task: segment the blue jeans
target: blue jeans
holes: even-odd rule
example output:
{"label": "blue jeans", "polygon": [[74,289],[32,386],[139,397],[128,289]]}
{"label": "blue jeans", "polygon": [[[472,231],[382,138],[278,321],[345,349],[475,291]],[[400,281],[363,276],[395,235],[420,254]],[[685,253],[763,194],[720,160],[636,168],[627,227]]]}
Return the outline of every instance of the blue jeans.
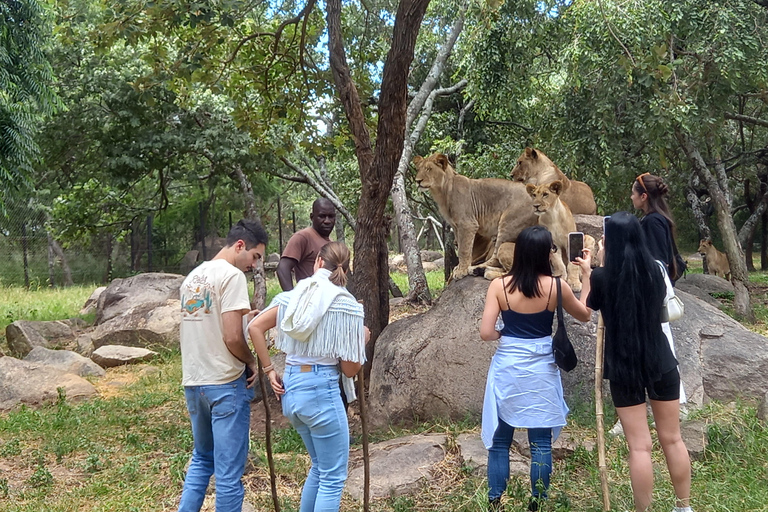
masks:
{"label": "blue jeans", "polygon": [[178,512],[198,512],[202,506],[211,475],[215,475],[216,483],[215,507],[217,512],[241,512],[244,490],[241,480],[245,466],[249,443],[250,404],[254,396],[254,390],[246,388],[246,378],[244,373],[240,378],[224,385],[185,386],[185,395],[192,426],[194,445],[192,460],[186,475]]}
{"label": "blue jeans", "polygon": [[300,435],[311,459],[311,467],[302,491],[300,512],[335,512],[339,510],[342,493],[347,476],[349,452],[349,430],[347,418],[340,394],[338,366],[311,365],[311,370],[302,372],[308,366],[292,366],[288,365],[282,380],[286,392],[282,399],[283,414],[289,419]]}
{"label": "blue jeans", "polygon": [[[493,500],[502,496],[506,489],[510,471],[509,464],[509,451],[513,440],[514,428],[499,418],[499,425],[494,435],[492,447],[489,449],[488,464],[489,500]],[[535,497],[546,498],[549,485],[552,466],[552,454],[551,450],[552,438],[552,428],[533,428],[528,430],[528,436],[531,454],[531,465],[530,474],[532,494]]]}

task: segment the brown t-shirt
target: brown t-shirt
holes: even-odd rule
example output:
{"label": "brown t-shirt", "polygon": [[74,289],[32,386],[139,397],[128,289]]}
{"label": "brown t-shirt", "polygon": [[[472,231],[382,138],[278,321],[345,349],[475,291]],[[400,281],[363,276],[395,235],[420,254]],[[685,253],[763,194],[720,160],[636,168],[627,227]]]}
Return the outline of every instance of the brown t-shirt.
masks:
{"label": "brown t-shirt", "polygon": [[304,278],[312,276],[315,261],[320,249],[332,240],[323,237],[311,226],[295,233],[288,242],[281,256],[291,258],[297,261],[297,265],[294,268],[295,277],[297,282]]}

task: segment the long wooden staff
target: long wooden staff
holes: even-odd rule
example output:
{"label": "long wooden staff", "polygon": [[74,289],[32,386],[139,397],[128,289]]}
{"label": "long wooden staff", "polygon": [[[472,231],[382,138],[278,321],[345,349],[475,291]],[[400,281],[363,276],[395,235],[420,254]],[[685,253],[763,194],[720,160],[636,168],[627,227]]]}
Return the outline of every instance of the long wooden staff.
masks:
{"label": "long wooden staff", "polygon": [[603,510],[606,511],[610,510],[610,495],[606,462],[603,404],[602,388],[603,370],[604,332],[604,324],[602,314],[598,312],[597,338],[596,343],[595,376],[595,392],[596,424],[598,448],[598,458],[603,500]]}
{"label": "long wooden staff", "polygon": [[[271,493],[275,512],[280,512],[280,506],[277,494],[276,481],[272,449],[271,428],[271,413],[269,408],[267,390],[266,384],[264,380],[265,375],[263,370],[262,363],[257,356],[258,377],[265,413],[265,435],[266,449],[270,478]],[[254,294],[251,304],[252,309],[263,309],[266,301],[266,279],[264,273],[263,264],[261,260],[253,274],[254,288]]]}
{"label": "long wooden staff", "polygon": [[369,446],[367,416],[365,393],[364,367],[362,366],[358,373],[358,384],[359,404],[362,429],[362,437],[364,472],[364,512],[369,512],[370,500],[370,475]]}
{"label": "long wooden staff", "polygon": [[266,383],[264,378],[265,376],[261,361],[258,359],[258,376],[265,412],[265,431],[266,449],[270,478],[271,493],[275,512],[280,512],[280,506],[277,493],[276,482],[276,475],[274,467],[274,463],[272,450],[271,427],[271,413],[269,408]]}

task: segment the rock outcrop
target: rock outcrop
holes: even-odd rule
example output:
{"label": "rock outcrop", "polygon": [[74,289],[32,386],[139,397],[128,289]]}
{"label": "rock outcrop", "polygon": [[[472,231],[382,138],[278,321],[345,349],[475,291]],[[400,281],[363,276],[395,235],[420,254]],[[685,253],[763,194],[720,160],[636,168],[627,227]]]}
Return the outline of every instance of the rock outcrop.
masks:
{"label": "rock outcrop", "polygon": [[[393,322],[382,333],[377,341],[370,379],[370,421],[377,426],[441,418],[462,419],[468,415],[480,418],[487,371],[497,343],[481,341],[479,334],[479,323],[482,315],[484,298],[489,282],[481,278],[468,277],[449,285],[433,308],[424,313]],[[740,396],[762,398],[768,389],[768,339],[748,330],[716,308],[679,288],[677,292],[685,305],[685,316],[671,324],[681,374],[690,404],[701,405],[709,398],[728,401]],[[580,361],[575,370],[562,376],[566,399],[569,403],[590,402],[594,387],[595,345],[597,313],[589,323],[578,322],[566,313],[565,318],[569,335]]]}
{"label": "rock outcrop", "polygon": [[52,350],[41,347],[35,347],[24,359],[24,361],[45,364],[67,373],[71,373],[83,377],[90,376],[101,377],[105,375],[105,371],[98,365],[91,360],[82,356],[76,352],[65,350]]}
{"label": "rock outcrop", "polygon": [[57,400],[60,388],[68,401],[75,401],[89,398],[97,393],[93,385],[79,376],[66,372],[45,364],[20,360],[9,356],[0,358],[0,410],[8,410],[20,404],[34,405]]}
{"label": "rock outcrop", "polygon": [[143,348],[112,345],[106,345],[95,350],[91,355],[92,361],[104,368],[108,368],[130,364],[134,364],[147,361],[155,357],[157,353]]}

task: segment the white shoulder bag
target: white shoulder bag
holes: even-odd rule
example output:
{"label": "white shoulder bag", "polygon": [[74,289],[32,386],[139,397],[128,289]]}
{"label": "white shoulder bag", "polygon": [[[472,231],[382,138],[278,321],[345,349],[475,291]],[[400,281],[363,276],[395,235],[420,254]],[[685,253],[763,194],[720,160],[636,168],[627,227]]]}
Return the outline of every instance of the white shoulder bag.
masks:
{"label": "white shoulder bag", "polygon": [[684,304],[680,298],[674,294],[674,290],[663,263],[657,260],[661,268],[661,271],[664,278],[667,291],[662,308],[661,323],[674,321],[680,319],[684,313]]}

